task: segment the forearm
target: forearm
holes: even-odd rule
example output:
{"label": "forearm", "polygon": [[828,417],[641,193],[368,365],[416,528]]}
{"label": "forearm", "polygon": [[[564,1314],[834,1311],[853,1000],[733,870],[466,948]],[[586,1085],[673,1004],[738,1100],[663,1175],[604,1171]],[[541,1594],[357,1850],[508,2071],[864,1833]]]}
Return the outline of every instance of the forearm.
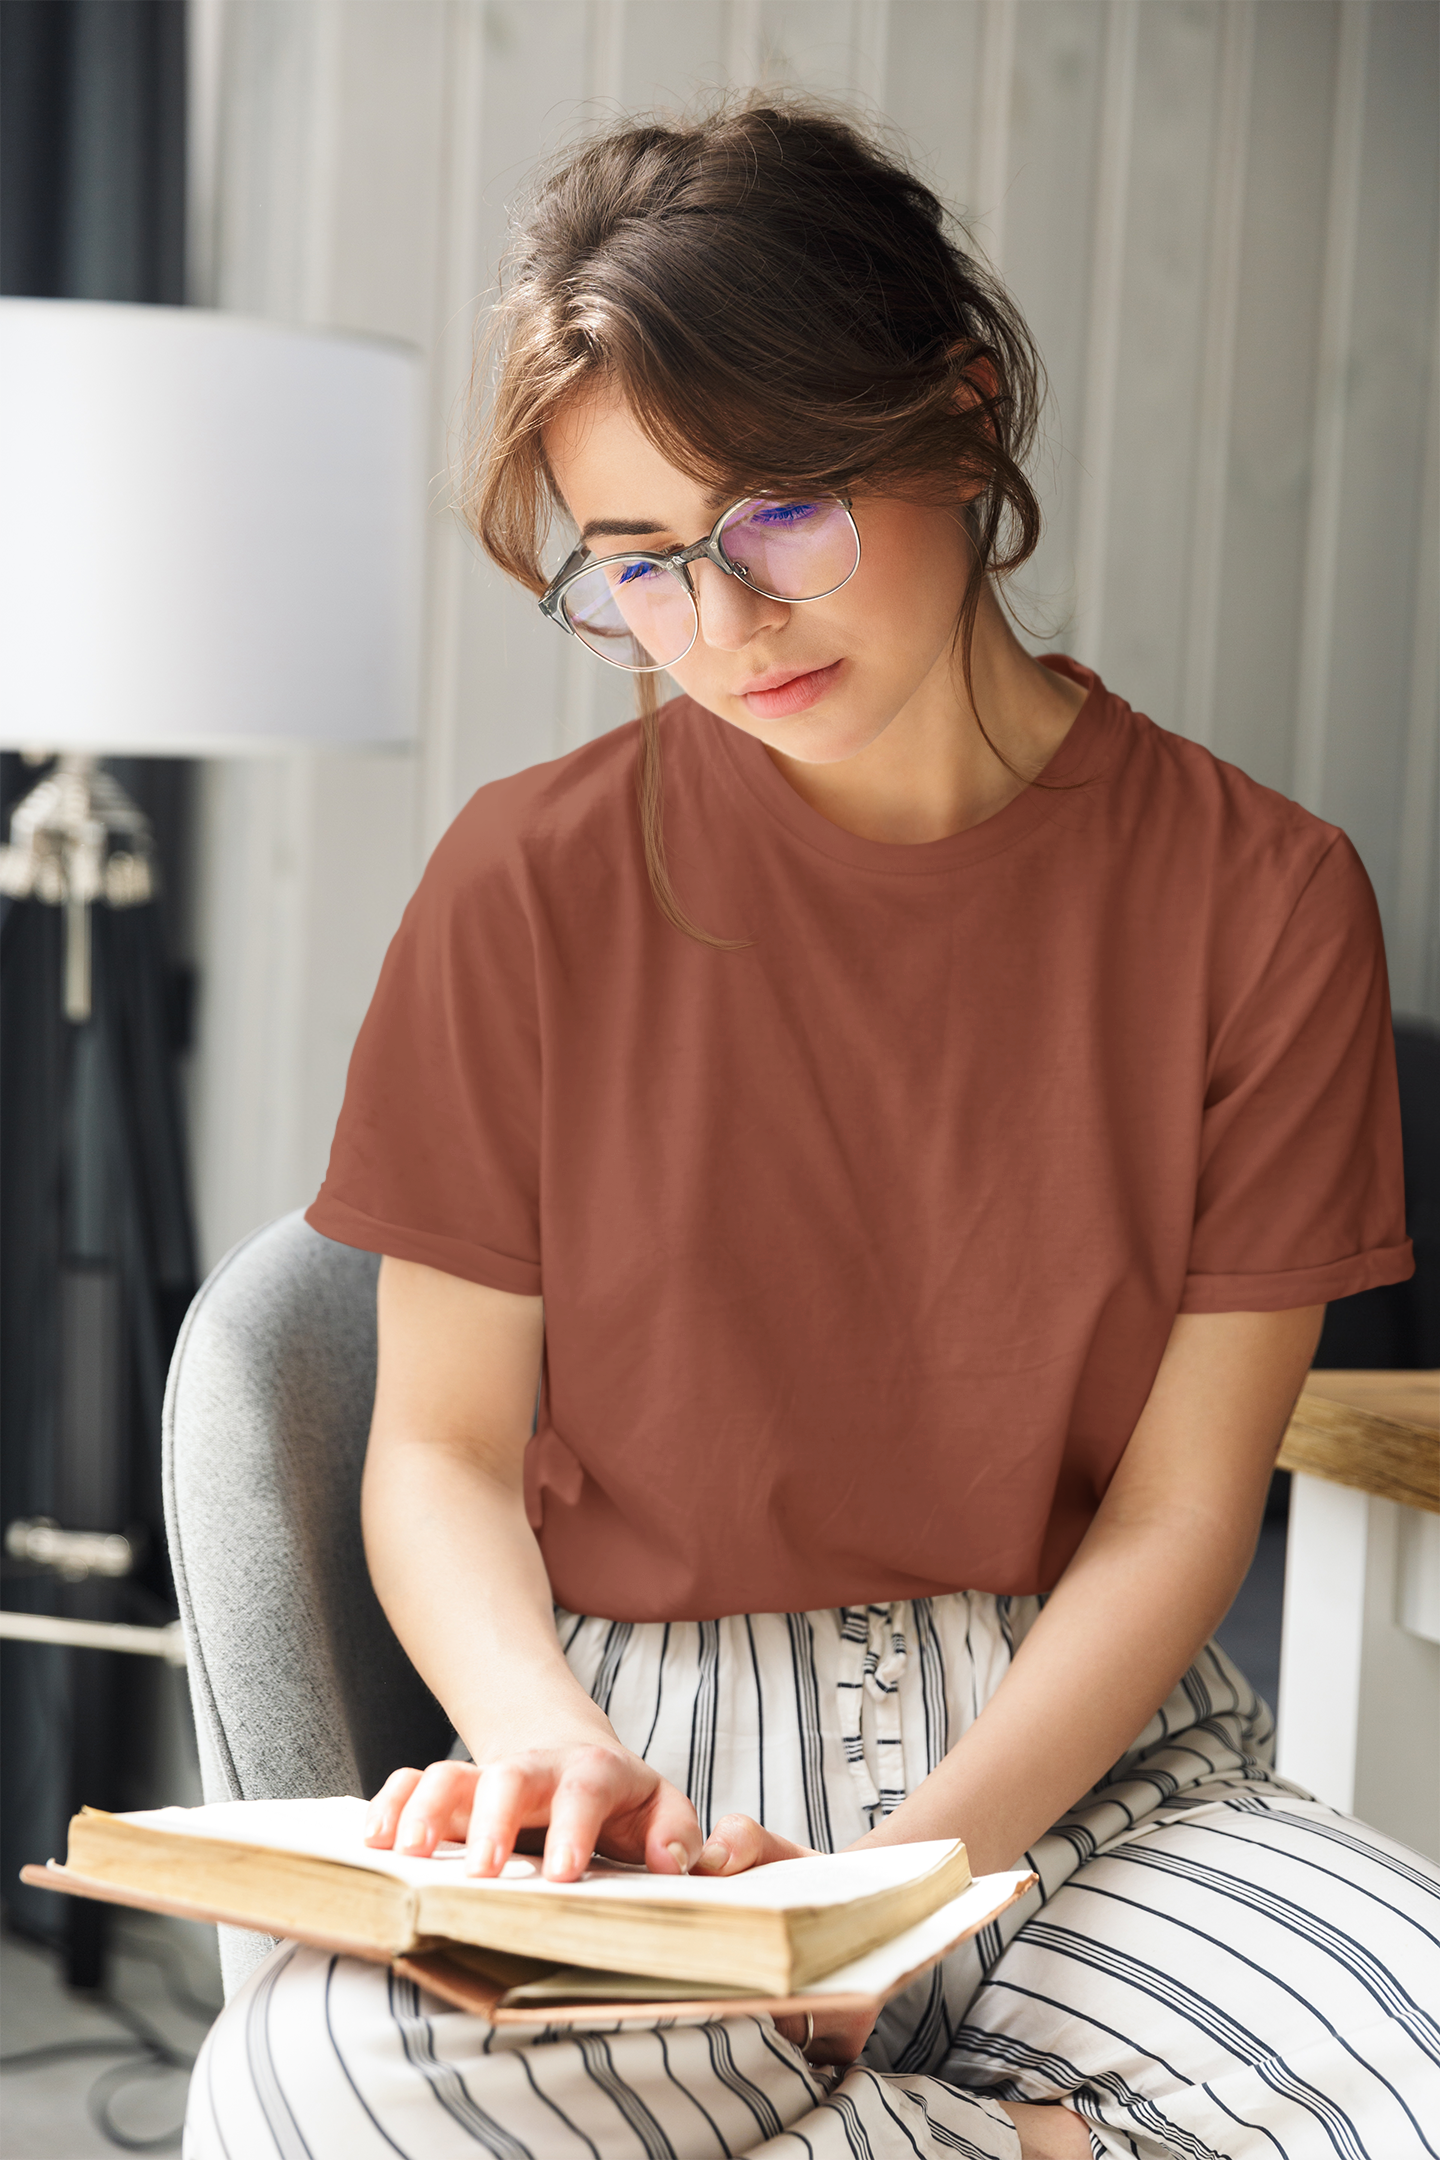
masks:
{"label": "forearm", "polygon": [[965,1838],[977,1873],[1011,1865],[1134,1741],[1225,1613],[1249,1563],[1279,1440],[1314,1351],[1324,1308],[1178,1317],[1147,1403],[1090,1529],[988,1705],[934,1773],[864,1843],[956,1835]]}
{"label": "forearm", "polygon": [[904,1804],[860,1842],[864,1844],[963,1836],[976,1874],[1011,1866],[1128,1748],[1227,1610],[1254,1547],[1254,1523],[1223,1524],[1208,1516],[1119,1527],[1098,1520],[1020,1648],[1006,1677],[976,1722]]}
{"label": "forearm", "polygon": [[372,1436],[363,1489],[363,1520],[367,1557],[376,1592],[401,1643],[478,1762],[490,1751],[512,1753],[529,1745],[556,1745],[562,1736],[613,1739],[611,1727],[568,1670],[554,1627],[550,1589],[538,1547],[526,1517],[521,1486],[486,1469],[463,1447],[378,1433]]}

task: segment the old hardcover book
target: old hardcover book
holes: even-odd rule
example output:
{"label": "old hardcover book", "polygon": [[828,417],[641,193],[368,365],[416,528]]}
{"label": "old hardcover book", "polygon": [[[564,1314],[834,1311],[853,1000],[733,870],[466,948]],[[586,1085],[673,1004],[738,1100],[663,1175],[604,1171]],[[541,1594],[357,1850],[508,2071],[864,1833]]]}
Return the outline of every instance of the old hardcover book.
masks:
{"label": "old hardcover book", "polygon": [[517,1858],[495,1882],[465,1877],[461,1848],[448,1845],[429,1861],[373,1850],[363,1844],[364,1802],[344,1799],[240,1803],[116,1816],[87,1808],[71,1822],[66,1864],[25,1869],[26,1880],[56,1890],[217,1921],[396,1964],[443,1998],[506,2024],[596,2023],[879,2002],[1015,1900],[1035,1878],[1020,1872],[971,1883],[963,1845],[939,1841],[777,1863],[730,1879],[660,1876],[598,1860],[577,1884],[549,1884],[532,1861]]}

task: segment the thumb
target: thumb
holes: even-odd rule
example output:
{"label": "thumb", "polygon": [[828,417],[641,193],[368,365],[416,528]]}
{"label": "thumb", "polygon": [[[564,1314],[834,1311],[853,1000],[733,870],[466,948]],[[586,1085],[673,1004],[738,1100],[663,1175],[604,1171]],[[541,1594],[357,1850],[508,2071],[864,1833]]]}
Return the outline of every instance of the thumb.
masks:
{"label": "thumb", "polygon": [[697,1872],[713,1875],[730,1875],[783,1859],[814,1856],[813,1849],[798,1845],[766,1829],[751,1817],[737,1813],[721,1818],[710,1834],[696,1864]]}

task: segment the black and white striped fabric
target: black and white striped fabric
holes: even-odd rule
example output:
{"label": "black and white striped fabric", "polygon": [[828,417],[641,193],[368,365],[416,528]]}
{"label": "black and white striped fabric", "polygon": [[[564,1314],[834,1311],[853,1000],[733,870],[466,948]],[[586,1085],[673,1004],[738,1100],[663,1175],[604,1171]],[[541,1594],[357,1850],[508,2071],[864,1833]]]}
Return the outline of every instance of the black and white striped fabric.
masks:
{"label": "black and white striped fabric", "polygon": [[[487,2027],[376,1967],[302,1947],[281,1946],[227,2008],[207,2039],[192,2082],[184,2160],[476,2160],[719,2160],[1019,2160],[1019,2138],[1001,2100],[1064,2100],[1086,2118],[1097,2160],[1440,2160],[1440,1870],[1273,1777],[1267,1709],[1212,1644],[1119,1765],[1033,1851],[1041,1889],[885,2009],[861,2063],[840,2077],[814,2070],[766,2019],[536,2036]],[[705,1825],[736,1808],[819,1848],[844,1846],[929,1772],[993,1695],[1039,1604],[973,1593],[910,1604],[648,1626],[556,1615],[571,1666],[623,1738],[691,1795]]]}

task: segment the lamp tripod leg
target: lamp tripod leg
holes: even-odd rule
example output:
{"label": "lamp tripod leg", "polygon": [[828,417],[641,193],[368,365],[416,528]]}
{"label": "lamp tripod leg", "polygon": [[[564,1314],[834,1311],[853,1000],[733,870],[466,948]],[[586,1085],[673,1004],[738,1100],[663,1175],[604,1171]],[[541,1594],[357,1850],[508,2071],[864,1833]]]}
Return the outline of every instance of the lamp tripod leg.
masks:
{"label": "lamp tripod leg", "polygon": [[90,908],[87,900],[71,894],[65,901],[64,1010],[67,1021],[82,1023],[90,1019],[92,1007],[91,935]]}

